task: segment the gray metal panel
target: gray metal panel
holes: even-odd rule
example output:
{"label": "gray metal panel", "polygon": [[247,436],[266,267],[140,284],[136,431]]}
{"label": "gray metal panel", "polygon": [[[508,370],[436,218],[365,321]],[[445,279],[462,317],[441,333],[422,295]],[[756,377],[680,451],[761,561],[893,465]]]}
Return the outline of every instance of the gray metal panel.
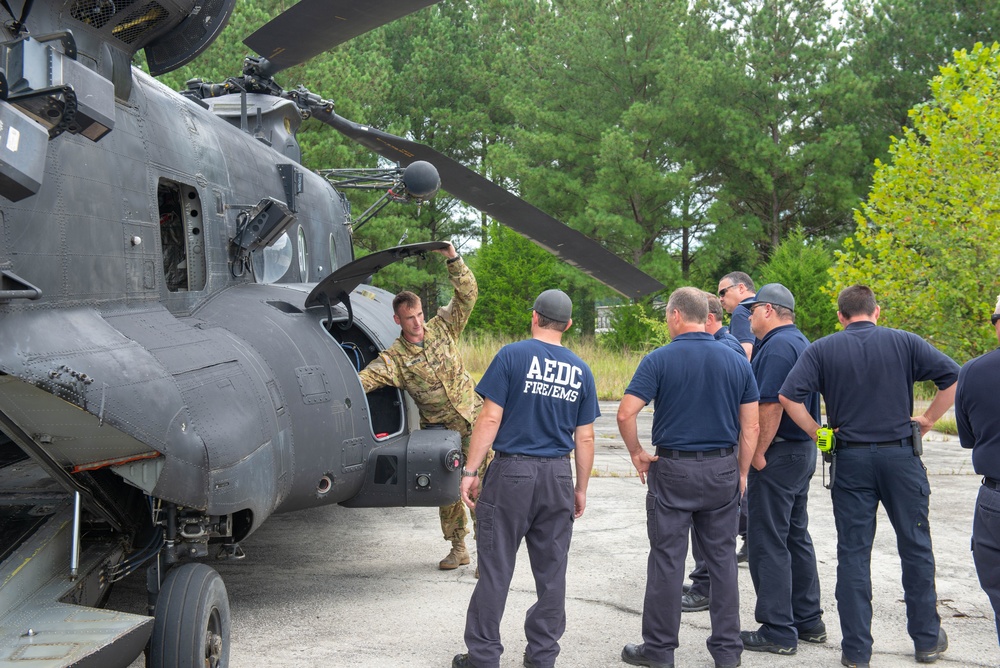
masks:
{"label": "gray metal panel", "polygon": [[119,462],[141,457],[156,456],[157,452],[147,444],[109,425],[102,425],[97,417],[32,385],[22,382],[11,376],[0,376],[0,410],[38,440],[52,459],[67,470],[75,467],[90,468],[107,462]]}
{"label": "gray metal panel", "polygon": [[[0,665],[29,665],[35,668],[59,668],[83,661],[110,645],[123,641],[140,650],[151,630],[152,618],[110,610],[103,610],[59,602],[77,589],[77,583],[68,577],[72,521],[72,505],[65,501],[57,512],[7,559],[0,566]],[[109,545],[92,547],[82,553],[80,565],[81,580],[85,580],[121,548]]]}

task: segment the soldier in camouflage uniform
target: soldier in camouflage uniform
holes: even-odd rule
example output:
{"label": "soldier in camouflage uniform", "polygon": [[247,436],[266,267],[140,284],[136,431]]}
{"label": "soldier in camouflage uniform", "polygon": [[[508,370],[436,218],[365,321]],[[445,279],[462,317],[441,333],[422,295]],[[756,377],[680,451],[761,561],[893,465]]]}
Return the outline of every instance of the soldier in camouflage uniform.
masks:
{"label": "soldier in camouflage uniform", "polygon": [[[470,316],[478,295],[477,284],[472,272],[451,245],[437,252],[446,257],[449,276],[455,291],[453,299],[425,324],[422,305],[418,296],[408,291],[402,292],[393,299],[394,321],[401,326],[401,335],[359,374],[366,393],[383,386],[393,386],[407,391],[419,408],[421,427],[440,425],[461,434],[463,454],[467,455],[471,430],[482,404],[482,399],[475,391],[475,383],[464,368],[457,342]],[[465,506],[460,500],[439,510],[444,538],[452,543],[452,551],[438,564],[441,570],[450,570],[471,563],[464,539],[468,533]],[[488,461],[483,464],[481,476]]]}

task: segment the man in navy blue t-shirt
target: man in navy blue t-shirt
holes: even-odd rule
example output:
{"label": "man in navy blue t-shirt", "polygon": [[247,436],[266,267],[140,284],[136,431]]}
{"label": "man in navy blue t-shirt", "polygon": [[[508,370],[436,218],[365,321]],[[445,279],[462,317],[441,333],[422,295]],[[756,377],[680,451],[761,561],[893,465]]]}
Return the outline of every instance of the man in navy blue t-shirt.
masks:
{"label": "man in navy blue t-shirt", "polygon": [[[702,558],[697,536],[692,532],[692,551],[695,561],[695,569],[690,573],[691,585],[684,585],[681,603],[681,612],[694,612],[708,610],[710,603],[710,584],[707,569]],[[740,343],[729,333],[728,328],[722,325],[723,309],[719,298],[715,294],[704,292],[709,306],[705,331],[725,347],[744,357],[745,352]],[[739,509],[739,535],[743,542],[737,554],[737,562],[741,563],[747,560],[746,536],[747,528],[747,498],[745,494]]]}
{"label": "man in navy blue t-shirt", "polygon": [[[532,338],[502,347],[475,389],[485,401],[472,433],[468,459],[462,471],[462,500],[476,511],[479,579],[469,604],[464,637],[469,653],[454,656],[452,668],[498,668],[503,650],[499,630],[521,540],[525,539],[539,600],[526,613],[524,665],[530,668],[553,667],[560,650],[558,642],[565,629],[565,579],[573,522],[585,512],[587,487],[594,460],[594,421],[600,414],[593,375],[584,361],[561,345],[562,334],[571,326],[572,303],[560,290],[546,290],[534,302],[531,326]],[[480,496],[477,472],[492,445],[495,456],[484,477]],[[574,486],[569,454],[575,449],[576,478]]]}
{"label": "man in navy blue t-shirt", "polygon": [[[760,393],[760,433],[748,478],[748,486],[753,499],[748,520],[749,567],[757,598],[755,617],[761,627],[741,634],[745,650],[795,655],[799,640],[817,643],[826,642],[827,635],[822,616],[816,558],[808,526],[807,502],[810,483],[816,468],[817,449],[810,435],[804,432],[783,412],[778,393],[787,375],[809,342],[795,325],[795,300],[790,291],[780,283],[769,283],[760,288],[750,306],[750,325],[758,341],[751,363]],[[807,397],[806,404],[811,416],[818,421],[820,417],[819,394],[814,392]]]}
{"label": "man in navy blue t-shirt", "polygon": [[[930,487],[911,423],[917,423],[920,434],[926,434],[953,402],[959,365],[912,332],[876,326],[881,311],[870,288],[860,284],[843,289],[838,297],[838,318],[844,330],[816,340],[801,354],[778,393],[785,412],[813,439],[820,426],[803,403],[813,391],[823,394],[829,425],[836,433],[831,492],[837,535],[838,560],[836,594],[842,633],[842,665],[868,667],[872,650],[871,553],[875,534],[877,508],[881,501],[895,531],[901,564],[909,633],[914,643],[916,661],[934,663],[949,644],[936,609],[935,568],[928,520]],[[931,379],[939,389],[924,414],[913,417],[913,382]]]}
{"label": "man in navy blue t-shirt", "polygon": [[[997,409],[997,397],[1000,393],[1000,348],[969,361],[962,367],[958,377],[955,407],[956,418],[961,446],[972,449],[973,468],[983,479],[976,502],[972,538],[973,556],[981,586],[989,597],[994,610],[998,636],[1000,641],[1000,413]],[[1000,341],[1000,297],[991,321]]]}
{"label": "man in navy blue t-shirt", "polygon": [[[739,634],[740,627],[736,553],[737,508],[758,434],[758,391],[749,362],[742,356],[723,349],[705,329],[708,307],[704,293],[696,288],[681,288],[672,293],[665,310],[671,343],[650,353],[640,363],[622,399],[617,416],[619,429],[641,482],[649,484],[646,511],[650,547],[642,624],[643,644],[625,644],[621,659],[628,664],[661,668],[672,666],[678,641],[682,584],[689,532],[693,526],[709,573],[711,593],[709,610],[713,632],[706,642],[718,668],[739,666],[743,647]],[[657,454],[648,454],[639,442],[636,416],[649,401],[655,401],[651,440]]]}
{"label": "man in navy blue t-shirt", "polygon": [[746,272],[736,271],[725,275],[718,284],[718,295],[723,307],[731,315],[729,331],[739,341],[749,361],[752,355],[756,339],[749,325],[749,311],[748,307],[755,295],[755,289],[753,281]]}

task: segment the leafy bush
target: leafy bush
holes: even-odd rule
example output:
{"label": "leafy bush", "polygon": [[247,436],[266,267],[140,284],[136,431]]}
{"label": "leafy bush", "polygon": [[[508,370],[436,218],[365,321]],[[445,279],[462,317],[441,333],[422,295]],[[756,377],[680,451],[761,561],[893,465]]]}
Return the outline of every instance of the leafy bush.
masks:
{"label": "leafy bush", "polygon": [[830,280],[829,271],[833,261],[832,254],[823,241],[809,241],[800,227],[789,234],[780,244],[762,269],[762,284],[775,282],[783,285],[790,290],[795,298],[796,325],[811,341],[836,331],[837,323],[835,301],[824,288]]}
{"label": "leafy bush", "polygon": [[472,330],[507,336],[517,339],[530,335],[531,307],[537,295],[545,289],[561,287],[556,276],[556,258],[516,233],[493,222],[489,228],[489,242],[480,248],[471,264],[479,286],[479,297],[467,327]]}
{"label": "leafy bush", "polygon": [[609,331],[598,335],[598,342],[605,349],[611,351],[629,351],[644,352],[664,344],[669,339],[665,338],[666,326],[662,313],[649,304],[640,302],[618,306],[614,308]]}

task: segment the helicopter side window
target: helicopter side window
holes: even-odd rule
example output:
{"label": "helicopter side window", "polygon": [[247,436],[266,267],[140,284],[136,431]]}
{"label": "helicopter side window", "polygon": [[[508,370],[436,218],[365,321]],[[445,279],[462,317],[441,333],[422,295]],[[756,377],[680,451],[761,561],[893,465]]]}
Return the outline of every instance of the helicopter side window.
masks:
{"label": "helicopter side window", "polygon": [[298,228],[297,237],[298,259],[300,274],[300,281],[305,282],[309,280],[308,264],[309,260],[307,242],[304,228],[300,225]]}
{"label": "helicopter side window", "polygon": [[261,274],[263,283],[275,283],[286,274],[292,262],[292,242],[286,231],[270,246],[266,246],[263,250],[263,270]]}
{"label": "helicopter side window", "polygon": [[336,243],[334,235],[332,232],[329,236],[329,247],[330,263],[331,271],[335,270],[338,266],[337,264]]}
{"label": "helicopter side window", "polygon": [[204,251],[202,221],[202,209],[199,194],[194,187],[166,179],[160,179],[158,186],[158,205],[164,278],[168,292],[175,292],[204,289],[206,281],[206,261]]}

